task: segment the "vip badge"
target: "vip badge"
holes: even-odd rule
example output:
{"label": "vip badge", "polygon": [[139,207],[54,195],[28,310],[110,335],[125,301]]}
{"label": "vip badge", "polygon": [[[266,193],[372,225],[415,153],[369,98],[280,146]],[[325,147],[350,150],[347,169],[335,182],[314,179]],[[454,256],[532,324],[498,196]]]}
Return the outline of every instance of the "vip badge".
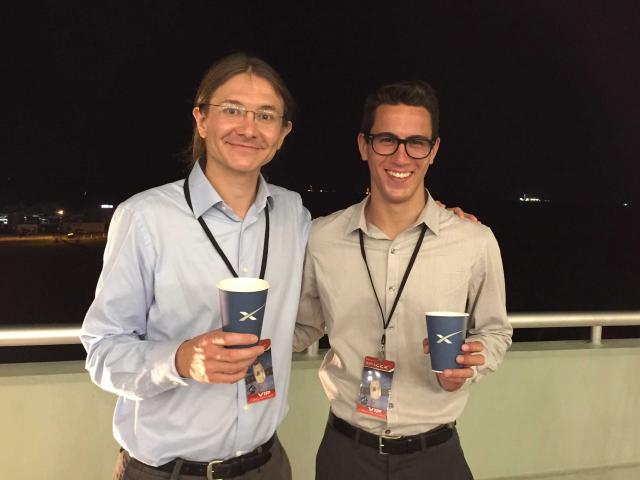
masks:
{"label": "vip badge", "polygon": [[245,375],[245,384],[247,404],[251,404],[272,398],[276,396],[272,358],[270,347],[272,342],[268,339],[263,339],[258,344],[265,347],[265,351],[254,362],[251,366],[249,366]]}
{"label": "vip badge", "polygon": [[364,360],[359,396],[357,402],[356,408],[358,412],[378,418],[386,420],[393,377],[395,366],[394,362],[387,360],[380,360],[375,357],[366,356]]}

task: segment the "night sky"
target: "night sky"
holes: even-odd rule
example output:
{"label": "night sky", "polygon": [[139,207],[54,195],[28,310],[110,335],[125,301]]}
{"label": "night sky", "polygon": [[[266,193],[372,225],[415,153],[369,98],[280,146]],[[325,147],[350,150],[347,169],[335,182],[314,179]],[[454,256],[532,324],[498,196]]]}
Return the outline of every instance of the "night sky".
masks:
{"label": "night sky", "polygon": [[299,114],[285,147],[270,169],[270,181],[299,191],[310,184],[340,192],[365,188],[368,170],[359,158],[355,143],[364,95],[381,83],[418,78],[429,81],[440,94],[442,146],[426,183],[437,197],[473,206],[474,199],[511,200],[523,193],[538,194],[558,202],[573,201],[639,205],[640,139],[637,117],[640,112],[640,7],[633,1],[403,2],[297,2],[285,7],[282,2],[234,2],[162,1],[103,2],[48,2],[2,7],[0,79],[0,207],[20,203],[53,202],[73,204],[96,202],[116,203],[137,192],[184,176],[180,158],[191,136],[191,107],[197,84],[209,65],[222,55],[240,50],[258,55],[273,65],[283,76],[299,105]]}

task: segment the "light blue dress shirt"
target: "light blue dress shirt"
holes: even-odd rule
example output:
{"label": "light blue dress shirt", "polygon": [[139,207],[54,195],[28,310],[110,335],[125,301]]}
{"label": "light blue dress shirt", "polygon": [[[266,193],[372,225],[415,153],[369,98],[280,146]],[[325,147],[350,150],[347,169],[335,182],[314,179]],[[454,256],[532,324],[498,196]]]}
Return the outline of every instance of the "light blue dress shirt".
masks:
{"label": "light blue dress shirt", "polygon": [[[113,216],[95,297],[82,326],[81,339],[88,353],[86,367],[93,381],[102,388],[118,395],[113,424],[114,437],[132,456],[147,464],[157,466],[179,457],[194,461],[226,459],[247,453],[268,440],[286,415],[292,350],[292,338],[299,298],[304,254],[311,219],[298,194],[269,184],[261,176],[256,200],[242,220],[224,203],[197,163],[188,178],[194,211],[190,210],[184,198],[182,180],[142,192],[119,205]],[[260,268],[265,227],[264,208],[268,202],[270,206],[270,234],[266,280],[270,283],[261,338],[271,338],[276,398],[247,405],[244,379],[235,384],[203,384],[179,377],[174,362],[176,350],[184,340],[221,327],[217,281],[232,276],[195,218],[202,215],[221,247],[240,276],[258,277]]]}

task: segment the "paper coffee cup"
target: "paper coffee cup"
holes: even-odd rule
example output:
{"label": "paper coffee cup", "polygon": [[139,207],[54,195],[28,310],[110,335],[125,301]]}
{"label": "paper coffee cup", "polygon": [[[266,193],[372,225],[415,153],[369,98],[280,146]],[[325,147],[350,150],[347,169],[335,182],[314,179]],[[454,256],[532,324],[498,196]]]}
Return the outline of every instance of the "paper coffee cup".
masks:
{"label": "paper coffee cup", "polygon": [[263,279],[248,277],[222,279],[217,285],[220,297],[220,308],[222,319],[222,331],[229,332],[254,334],[260,339],[269,283]]}
{"label": "paper coffee cup", "polygon": [[426,312],[427,333],[428,337],[431,364],[433,372],[441,372],[445,369],[454,369],[462,367],[455,360],[456,356],[461,354],[461,347],[466,337],[467,324],[469,314],[462,312]]}

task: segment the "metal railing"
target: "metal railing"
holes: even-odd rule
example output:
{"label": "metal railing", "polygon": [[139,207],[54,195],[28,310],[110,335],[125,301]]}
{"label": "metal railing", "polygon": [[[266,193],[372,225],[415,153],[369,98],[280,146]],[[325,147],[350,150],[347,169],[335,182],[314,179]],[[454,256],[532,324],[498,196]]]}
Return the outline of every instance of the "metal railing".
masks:
{"label": "metal railing", "polygon": [[602,341],[602,330],[604,326],[633,326],[640,325],[640,311],[604,311],[600,312],[556,312],[522,313],[509,315],[509,320],[514,328],[546,328],[569,327],[591,327],[591,343],[595,345],[601,345]]}
{"label": "metal railing", "polygon": [[[601,312],[553,312],[531,313],[518,313],[510,314],[508,318],[514,328],[550,328],[573,327],[591,327],[591,343],[599,346],[602,342],[602,328],[606,326],[631,326],[640,325],[640,311],[605,311]],[[80,325],[33,325],[31,326],[0,326],[0,346],[25,346],[48,345],[79,344]],[[313,354],[317,353],[317,344],[311,346],[308,351]]]}
{"label": "metal railing", "polygon": [[52,325],[8,326],[0,326],[0,347],[5,346],[22,346],[53,345],[78,344],[80,343],[79,335],[80,331],[80,326],[75,324],[58,324]]}

